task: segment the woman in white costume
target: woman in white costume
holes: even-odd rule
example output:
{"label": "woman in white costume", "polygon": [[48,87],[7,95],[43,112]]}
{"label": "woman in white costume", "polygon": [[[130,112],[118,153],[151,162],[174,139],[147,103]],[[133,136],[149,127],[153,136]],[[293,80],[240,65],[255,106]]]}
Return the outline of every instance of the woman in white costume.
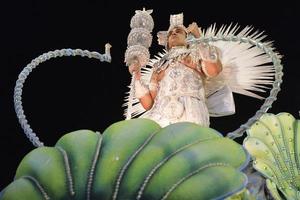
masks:
{"label": "woman in white costume", "polygon": [[141,104],[148,112],[141,116],[143,118],[148,118],[157,122],[163,127],[173,123],[185,121],[193,122],[205,126],[209,126],[209,115],[206,103],[203,78],[204,79],[218,75],[223,68],[218,58],[216,48],[209,46],[188,47],[186,40],[188,34],[192,34],[195,38],[199,38],[201,33],[196,23],[190,24],[188,28],[184,27],[182,23],[183,21],[182,14],[177,15],[172,15],[170,20],[171,24],[167,34],[167,54],[155,63],[153,69],[148,89],[141,81],[140,63],[134,63],[129,68],[130,72],[135,74],[135,94]]}
{"label": "woman in white costume", "polygon": [[[235,113],[235,106],[232,92],[260,99],[264,99],[254,92],[265,92],[266,85],[272,85],[275,72],[274,66],[269,64],[273,61],[262,49],[250,43],[243,43],[236,41],[194,42],[196,38],[220,36],[225,37],[237,35],[239,37],[260,41],[266,36],[259,32],[252,33],[252,27],[246,27],[237,33],[239,26],[222,26],[218,31],[214,25],[210,27],[202,33],[195,22],[191,24],[186,28],[183,24],[183,14],[170,15],[170,26],[168,30],[158,32],[158,43],[166,47],[166,52],[149,61],[148,64],[151,68],[144,67],[146,63],[147,53],[144,47],[140,47],[132,46],[125,55],[125,60],[129,68],[130,73],[134,74],[134,79],[129,96],[125,98],[127,108],[125,115],[127,119],[137,116],[154,120],[163,127],[173,123],[186,121],[196,123],[202,126],[209,126],[209,118],[230,115]],[[273,48],[271,43],[263,43],[269,48]],[[143,66],[140,65],[142,60]]]}

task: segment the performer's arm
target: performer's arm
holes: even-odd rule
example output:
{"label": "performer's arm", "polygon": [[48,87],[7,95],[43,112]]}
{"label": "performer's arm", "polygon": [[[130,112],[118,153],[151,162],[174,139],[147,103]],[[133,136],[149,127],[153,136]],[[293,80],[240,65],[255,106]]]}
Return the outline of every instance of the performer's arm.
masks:
{"label": "performer's arm", "polygon": [[150,86],[149,84],[150,89],[143,84],[141,80],[141,74],[140,67],[139,63],[134,63],[129,66],[129,71],[130,73],[135,75],[135,86],[134,84],[135,94],[136,98],[138,98],[141,104],[144,108],[144,109],[148,110],[152,108],[156,94],[155,88],[157,89],[156,85],[154,81],[154,76],[151,77],[151,81]]}
{"label": "performer's arm", "polygon": [[[205,47],[204,46],[200,44],[200,53],[202,58],[201,63],[202,68],[201,71],[208,77],[214,77],[218,75],[222,70],[222,64],[219,59],[219,53],[217,48],[209,45]],[[187,29],[188,33],[192,34],[195,38],[200,38],[201,34],[201,32],[197,24],[198,23],[193,22],[193,23],[189,25]],[[215,58],[213,59],[209,56],[215,56]]]}
{"label": "performer's arm", "polygon": [[218,75],[222,70],[222,65],[219,59],[217,59],[217,61],[202,60],[201,63],[202,68],[201,68],[203,73],[208,77],[211,78],[209,77],[214,77]]}
{"label": "performer's arm", "polygon": [[158,73],[157,74],[155,70],[154,69],[156,68],[153,68],[153,72],[150,80],[149,89],[151,96],[153,100],[156,98],[159,84],[158,77],[159,76]]}
{"label": "performer's arm", "polygon": [[152,95],[155,95],[156,97],[156,93],[151,93],[154,91],[149,90],[141,81],[140,77],[141,77],[140,71],[139,71],[134,74],[136,74],[135,77],[136,78],[135,83],[135,92],[136,98],[138,98],[141,104],[144,108],[146,110],[148,110],[152,108],[154,101],[155,96],[153,99]]}

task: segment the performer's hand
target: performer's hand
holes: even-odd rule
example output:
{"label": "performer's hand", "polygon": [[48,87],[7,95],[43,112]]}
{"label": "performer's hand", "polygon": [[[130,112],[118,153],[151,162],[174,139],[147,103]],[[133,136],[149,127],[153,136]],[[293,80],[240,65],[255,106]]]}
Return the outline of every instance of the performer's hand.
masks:
{"label": "performer's hand", "polygon": [[197,63],[194,63],[191,58],[190,56],[187,56],[185,57],[179,61],[181,63],[185,65],[190,68],[195,69],[197,68]]}
{"label": "performer's hand", "polygon": [[129,67],[129,71],[132,75],[134,72],[140,71],[141,66],[139,62],[136,62],[132,63]]}
{"label": "performer's hand", "polygon": [[194,22],[188,26],[187,31],[187,32],[192,34],[193,35],[195,36],[193,37],[199,38],[201,35],[201,31],[200,31],[198,26],[196,22]]}
{"label": "performer's hand", "polygon": [[141,66],[139,62],[136,62],[132,63],[129,67],[129,71],[130,73],[135,75],[135,79],[139,80],[141,76],[141,71],[140,73]]}

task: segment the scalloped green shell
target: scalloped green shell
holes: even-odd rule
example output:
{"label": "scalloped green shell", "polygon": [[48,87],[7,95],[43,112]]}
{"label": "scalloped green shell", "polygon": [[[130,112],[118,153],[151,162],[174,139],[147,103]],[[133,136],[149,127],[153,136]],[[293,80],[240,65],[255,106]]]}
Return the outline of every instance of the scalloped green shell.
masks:
{"label": "scalloped green shell", "polygon": [[272,114],[265,114],[255,123],[251,127],[247,132],[248,136],[244,141],[244,145],[254,160],[253,164],[254,168],[263,174],[267,179],[267,186],[272,195],[275,199],[281,199],[278,190],[278,188],[287,199],[300,199],[300,164],[299,160],[300,156],[300,121],[295,119],[290,113],[280,113],[276,115]]}
{"label": "scalloped green shell", "polygon": [[223,137],[216,131],[210,128],[205,128],[192,123],[185,122],[175,124],[162,128],[156,122],[146,119],[133,119],[115,123],[109,127],[101,134],[87,130],[80,130],[65,135],[58,141],[54,147],[43,147],[35,149],[25,156],[17,169],[15,180],[2,191],[1,200],[9,200],[28,199],[32,200],[49,199],[72,199],[76,200],[83,199],[99,199],[103,200],[112,199],[128,200],[133,199],[149,199],[153,200],[160,199],[178,199],[182,200],[189,199],[222,199],[244,189],[246,184],[246,176],[240,171],[248,161],[248,157],[243,147],[232,140]]}

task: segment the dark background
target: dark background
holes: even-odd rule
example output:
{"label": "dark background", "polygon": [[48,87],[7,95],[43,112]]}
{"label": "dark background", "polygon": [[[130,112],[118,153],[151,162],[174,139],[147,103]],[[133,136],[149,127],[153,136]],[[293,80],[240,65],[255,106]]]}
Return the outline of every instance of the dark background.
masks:
{"label": "dark background", "polygon": [[[23,106],[30,125],[46,145],[53,146],[58,139],[64,134],[79,129],[88,129],[102,131],[112,123],[123,119],[123,110],[121,106],[130,80],[130,76],[123,62],[127,43],[127,37],[130,30],[129,24],[135,10],[144,7],[154,9],[153,14],[155,25],[153,32],[155,37],[157,31],[167,29],[169,25],[169,15],[184,12],[186,25],[194,21],[204,28],[215,22],[219,25],[223,24],[238,23],[242,26],[251,25],[267,34],[269,40],[274,40],[274,44],[278,51],[284,55],[283,61],[285,74],[281,92],[269,112],[275,113],[282,112],[289,112],[298,118],[299,102],[299,45],[299,6],[294,3],[283,1],[279,3],[273,2],[268,5],[248,1],[238,3],[211,1],[211,3],[198,1],[132,1],[128,2],[120,1],[38,1],[29,0],[25,1],[12,1],[1,4],[1,52],[0,91],[0,113],[1,117],[0,150],[1,159],[0,182],[0,190],[11,182],[17,167],[22,158],[34,148],[25,136],[17,121],[13,106],[13,89],[18,75],[25,66],[34,58],[47,51],[64,48],[80,48],[103,53],[105,43],[110,42],[113,46],[111,50],[113,60],[111,64],[98,62],[98,60],[78,57],[53,59],[38,66],[30,75],[25,84],[23,94]],[[252,98],[235,95],[237,111],[236,115],[211,120],[211,126],[224,134],[237,128],[255,114],[263,102]],[[162,50],[162,46],[157,46],[156,37],[150,50],[152,54]]]}

